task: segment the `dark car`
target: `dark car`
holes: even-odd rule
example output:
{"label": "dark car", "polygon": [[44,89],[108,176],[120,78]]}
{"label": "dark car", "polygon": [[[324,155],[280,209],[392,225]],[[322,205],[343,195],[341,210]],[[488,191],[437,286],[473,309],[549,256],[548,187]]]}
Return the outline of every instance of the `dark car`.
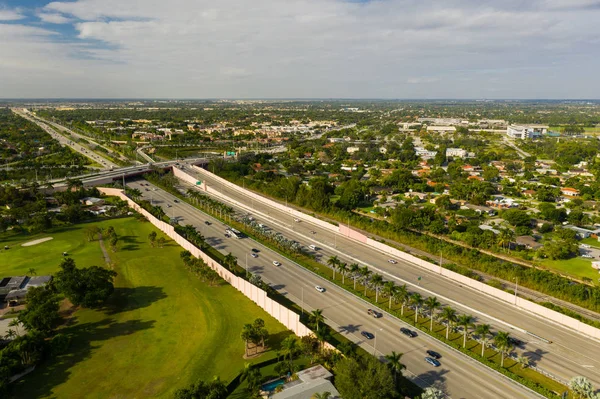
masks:
{"label": "dark car", "polygon": [[436,359],[440,359],[442,356],[438,353],[432,350],[427,350],[426,353],[432,358]]}
{"label": "dark car", "polygon": [[439,361],[430,357],[425,357],[425,361],[435,367],[438,367],[442,364]]}
{"label": "dark car", "polygon": [[259,253],[261,251],[255,248],[252,248],[251,251],[255,253]]}
{"label": "dark car", "polygon": [[179,200],[175,199],[174,200],[175,203],[179,203]]}
{"label": "dark car", "polygon": [[211,222],[207,220],[208,221],[203,222],[206,223],[204,224],[210,226],[212,223]]}
{"label": "dark car", "polygon": [[372,340],[370,339],[374,339],[374,335],[372,333],[365,331],[363,331],[362,330],[361,335],[367,339]]}
{"label": "dark car", "polygon": [[400,330],[402,334],[403,334],[412,338],[413,338],[419,335],[415,332],[407,328],[401,328]]}
{"label": "dark car", "polygon": [[375,318],[380,318],[384,315],[382,313],[377,311],[373,309],[368,309],[367,313]]}

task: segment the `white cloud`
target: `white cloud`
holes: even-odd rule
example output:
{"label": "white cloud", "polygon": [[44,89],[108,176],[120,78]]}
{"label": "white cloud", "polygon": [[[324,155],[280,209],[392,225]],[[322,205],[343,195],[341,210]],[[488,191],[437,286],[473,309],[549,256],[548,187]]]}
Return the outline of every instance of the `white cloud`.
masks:
{"label": "white cloud", "polygon": [[42,12],[44,13],[39,13],[38,16],[43,22],[45,22],[53,24],[65,24],[73,21],[72,19],[64,16],[64,15],[57,13],[48,13]]}
{"label": "white cloud", "polygon": [[[79,35],[70,42],[47,40],[42,48],[60,48],[52,54],[14,54],[15,59],[37,59],[41,65],[62,65],[54,83],[56,96],[91,97],[106,93],[111,97],[481,97],[500,90],[504,97],[596,97],[600,84],[592,71],[600,66],[600,32],[597,22],[600,12],[594,0],[505,0],[501,2],[493,0],[391,0],[360,3],[341,0],[221,0],[217,2],[205,0],[77,0],[49,3],[38,16],[47,23],[72,23]],[[37,40],[32,34],[21,39],[26,47]],[[78,75],[77,83],[60,77]],[[454,82],[462,81],[460,91]],[[558,86],[556,75],[563,78]],[[0,73],[7,74],[0,63]]]}
{"label": "white cloud", "polygon": [[25,16],[18,11],[17,10],[5,9],[0,8],[0,21],[10,21],[19,20],[25,18]]}

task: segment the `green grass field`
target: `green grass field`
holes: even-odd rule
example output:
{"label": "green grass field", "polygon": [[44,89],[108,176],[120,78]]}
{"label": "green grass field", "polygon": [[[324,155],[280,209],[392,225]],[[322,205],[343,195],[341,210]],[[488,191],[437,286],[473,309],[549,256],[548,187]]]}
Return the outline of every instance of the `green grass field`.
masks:
{"label": "green grass field", "polygon": [[[187,271],[179,257],[180,247],[171,242],[165,248],[150,248],[147,237],[152,230],[158,231],[149,223],[138,222],[132,218],[99,222],[100,227],[112,225],[120,238],[117,253],[109,252],[118,274],[115,293],[103,310],[77,310],[62,331],[72,336],[71,353],[41,365],[32,373],[16,383],[13,398],[114,398],[171,397],[174,391],[200,378],[207,380],[219,375],[227,384],[241,370],[245,362],[243,358],[244,344],[240,337],[242,326],[258,317],[263,318],[271,335],[268,345],[277,349],[281,340],[289,334],[282,325],[226,283],[213,287],[207,286]],[[38,271],[38,275],[55,272],[62,257],[62,251],[68,251],[79,266],[102,265],[104,261],[98,242],[88,243],[80,232],[85,225],[41,236],[53,236],[53,240],[30,247],[20,247],[19,244],[39,237],[10,236],[6,240],[12,248],[7,251],[2,250],[0,271],[2,275],[24,274],[32,266]],[[253,361],[262,361],[276,356],[273,349]]]}
{"label": "green grass field", "polygon": [[600,276],[597,270],[593,269],[591,266],[592,259],[586,259],[579,257],[568,259],[569,260],[555,260],[543,259],[542,265],[550,269],[556,270],[561,273],[578,279],[587,278],[591,279],[594,284],[598,284]]}

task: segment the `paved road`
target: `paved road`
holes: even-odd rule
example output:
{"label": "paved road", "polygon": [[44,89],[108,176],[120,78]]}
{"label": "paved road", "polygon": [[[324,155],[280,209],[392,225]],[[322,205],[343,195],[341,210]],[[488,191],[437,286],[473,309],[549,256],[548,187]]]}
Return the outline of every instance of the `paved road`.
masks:
{"label": "paved road", "polygon": [[[144,199],[149,200],[162,207],[168,216],[177,217],[182,225],[191,224],[206,237],[206,241],[221,252],[225,254],[230,252],[236,256],[240,265],[248,267],[249,272],[259,274],[263,280],[296,303],[300,304],[308,311],[317,308],[322,309],[327,322],[334,328],[370,352],[376,351],[379,356],[395,351],[404,353],[403,362],[409,367],[406,375],[422,386],[436,385],[441,387],[453,398],[534,398],[538,396],[500,375],[484,367],[466,356],[423,334],[413,339],[407,338],[399,333],[399,327],[408,325],[386,314],[382,319],[375,319],[367,315],[368,304],[354,296],[286,259],[249,238],[242,239],[226,238],[224,234],[226,226],[185,203],[175,203],[173,196],[144,181],[127,183],[131,187],[138,188],[143,194]],[[442,354],[442,367],[434,368],[424,362],[426,349],[433,349]],[[364,329],[376,335],[376,340],[365,340],[360,334]],[[255,259],[250,256],[252,247],[260,250],[259,257]],[[315,285],[320,285],[326,289],[326,293],[320,293],[315,290]],[[276,268],[272,263],[275,259],[283,264]],[[213,221],[210,226],[204,225],[206,220]]]}
{"label": "paved road", "polygon": [[[550,322],[537,316],[458,284],[437,274],[425,270],[411,263],[400,260],[395,265],[388,263],[389,256],[358,242],[328,231],[304,220],[296,224],[290,215],[279,211],[258,201],[249,199],[238,191],[227,188],[213,179],[203,176],[201,180],[221,191],[227,196],[246,205],[246,209],[239,211],[243,213],[251,212],[257,220],[282,233],[287,237],[306,245],[315,244],[323,249],[319,251],[325,261],[329,256],[337,255],[342,261],[350,263],[357,262],[370,266],[372,270],[383,275],[386,280],[392,280],[399,284],[407,283],[411,291],[419,292],[424,296],[437,296],[443,304],[448,304],[462,313],[471,314],[477,318],[477,323],[490,323],[495,331],[506,331],[526,343],[523,348],[517,348],[518,353],[528,357],[531,363],[564,381],[578,375],[583,375],[589,378],[596,386],[600,386],[600,351],[598,342],[564,327]],[[548,344],[525,332],[530,332],[553,342]]]}
{"label": "paved road", "polygon": [[[106,158],[81,145],[58,133],[46,123],[38,119],[33,117],[30,113],[26,112],[22,109],[12,109],[16,114],[41,127],[45,131],[62,144],[68,146],[86,157],[99,164],[105,169],[118,168],[119,166]],[[57,124],[64,130],[65,128]],[[85,139],[89,141],[86,137]]]}

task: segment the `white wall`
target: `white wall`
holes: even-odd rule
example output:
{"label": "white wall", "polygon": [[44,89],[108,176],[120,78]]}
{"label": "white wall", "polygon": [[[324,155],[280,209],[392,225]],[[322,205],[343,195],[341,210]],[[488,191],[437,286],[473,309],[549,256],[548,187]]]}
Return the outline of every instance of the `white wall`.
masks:
{"label": "white wall", "polygon": [[159,220],[125,195],[120,189],[97,187],[102,194],[116,196],[123,200],[127,201],[130,207],[146,217],[151,223],[176,242],[182,247],[190,252],[194,256],[201,259],[210,267],[218,273],[222,278],[280,322],[290,330],[300,337],[313,334],[311,330],[300,322],[300,316],[296,313],[268,297],[265,291],[242,278],[235,275],[203,252],[181,236],[175,232],[174,227],[169,224]]}
{"label": "white wall", "polygon": [[[509,304],[530,312],[567,327],[593,338],[600,339],[600,329],[593,327],[573,318],[535,303],[523,298],[518,297],[515,304],[514,295],[444,268],[416,257],[412,255],[367,237],[363,234],[341,225],[338,227],[280,204],[250,191],[246,190],[199,167],[194,167],[199,173],[217,180],[224,186],[242,193],[247,196],[285,212],[291,213],[295,217],[309,221],[329,230],[338,232],[347,237],[366,244],[373,248],[441,275],[454,281],[501,300]],[[228,197],[209,185],[207,189],[218,195]],[[237,203],[231,199],[230,202]]]}

